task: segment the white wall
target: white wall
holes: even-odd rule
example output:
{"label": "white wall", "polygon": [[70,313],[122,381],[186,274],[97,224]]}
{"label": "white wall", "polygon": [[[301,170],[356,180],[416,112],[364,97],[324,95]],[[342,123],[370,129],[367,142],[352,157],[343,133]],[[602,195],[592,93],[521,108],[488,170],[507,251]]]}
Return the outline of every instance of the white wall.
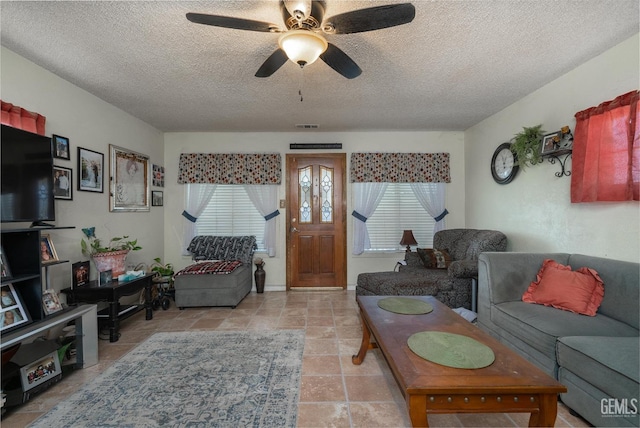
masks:
{"label": "white wall", "polygon": [[[510,251],[549,251],[578,253],[638,262],[640,258],[639,211],[638,202],[570,204],[570,177],[555,177],[561,167],[546,162],[520,171],[509,185],[497,185],[491,177],[490,164],[493,153],[498,145],[509,140],[524,127],[542,124],[546,132],[553,132],[565,125],[575,128],[575,113],[637,88],[640,82],[639,63],[639,39],[636,35],[520,100],[497,114],[470,128],[465,132],[466,184],[466,227],[487,227],[502,230],[508,237]],[[566,164],[571,170],[571,159]]]}
{"label": "white wall", "polygon": [[[459,132],[383,132],[321,133],[306,133],[165,133],[166,184],[165,203],[165,257],[178,267],[186,266],[190,259],[181,255],[182,230],[184,218],[180,215],[184,207],[184,185],[177,185],[178,162],[180,153],[244,153],[248,152],[281,153],[283,162],[282,184],[279,190],[279,199],[286,199],[285,170],[285,154],[305,152],[319,153],[323,151],[289,151],[289,143],[342,143],[343,151],[347,153],[347,171],[349,166],[350,152],[450,152],[452,182],[447,187],[447,208],[450,213],[446,218],[447,227],[465,227],[464,187],[465,174],[463,133]],[[402,253],[355,256],[351,254],[353,220],[349,213],[353,211],[348,172],[347,173],[347,280],[349,288],[354,287],[358,273],[393,270],[397,260],[404,258]],[[283,289],[286,282],[285,246],[286,232],[286,212],[281,209],[282,215],[278,216],[277,233],[278,237],[277,256],[271,259],[265,256],[266,290]]]}
{"label": "white wall", "polygon": [[[81,254],[80,243],[83,236],[81,228],[95,226],[98,237],[108,239],[114,236],[128,235],[137,239],[143,250],[130,253],[127,261],[136,264],[140,262],[151,263],[154,257],[163,257],[163,207],[151,207],[151,212],[137,213],[109,213],[108,173],[109,163],[109,143],[148,155],[152,163],[164,164],[163,135],[158,130],[105,102],[8,50],[2,46],[0,96],[3,101],[40,113],[46,117],[46,135],[56,134],[69,137],[71,160],[55,159],[53,164],[73,169],[73,201],[56,200],[56,226],[76,226],[70,230],[54,230],[50,232],[59,258],[72,262],[53,266],[48,269],[55,290],[70,286],[71,263],[88,259]],[[104,193],[77,191],[77,146],[105,154],[105,170]],[[17,226],[26,227],[30,224],[3,224],[3,228]],[[92,278],[96,277],[95,267],[92,266]]]}

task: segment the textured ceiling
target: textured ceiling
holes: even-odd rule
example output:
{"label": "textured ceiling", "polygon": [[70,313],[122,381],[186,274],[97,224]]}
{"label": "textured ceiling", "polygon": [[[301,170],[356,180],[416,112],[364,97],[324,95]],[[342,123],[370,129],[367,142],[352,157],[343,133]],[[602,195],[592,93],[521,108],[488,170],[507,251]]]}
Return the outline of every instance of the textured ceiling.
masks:
{"label": "textured ceiling", "polygon": [[[277,47],[278,34],[235,30],[192,24],[184,17],[187,12],[210,13],[283,24],[277,0],[155,1],[4,1],[0,3],[2,45],[91,93],[163,131],[297,131],[295,124],[319,124],[319,131],[404,130],[464,130],[640,31],[638,0],[555,0],[413,1],[417,15],[411,24],[364,33],[326,36],[327,40],[346,52],[364,72],[354,80],[345,79],[319,60],[302,70],[289,61],[270,78],[253,77],[258,68]],[[357,9],[400,2],[327,0],[326,17]]]}

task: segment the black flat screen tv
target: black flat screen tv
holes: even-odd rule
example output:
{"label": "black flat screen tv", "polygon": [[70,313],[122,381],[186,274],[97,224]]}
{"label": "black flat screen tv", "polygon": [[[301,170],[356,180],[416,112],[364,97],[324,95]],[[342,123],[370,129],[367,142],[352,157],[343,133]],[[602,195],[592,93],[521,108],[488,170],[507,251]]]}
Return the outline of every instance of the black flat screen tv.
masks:
{"label": "black flat screen tv", "polygon": [[14,128],[3,124],[0,131],[1,149],[1,185],[0,214],[1,222],[32,222],[32,226],[42,225],[50,226],[43,222],[55,220],[53,169],[53,155],[51,138]]}

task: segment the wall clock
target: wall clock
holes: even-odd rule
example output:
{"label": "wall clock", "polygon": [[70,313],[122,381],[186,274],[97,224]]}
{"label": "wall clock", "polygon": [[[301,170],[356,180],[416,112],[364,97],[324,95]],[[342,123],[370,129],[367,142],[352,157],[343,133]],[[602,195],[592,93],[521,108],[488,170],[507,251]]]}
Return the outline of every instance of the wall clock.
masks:
{"label": "wall clock", "polygon": [[507,142],[498,146],[493,155],[491,162],[491,171],[493,179],[499,184],[507,184],[511,182],[516,175],[519,168],[516,164],[516,156],[511,150],[511,143]]}

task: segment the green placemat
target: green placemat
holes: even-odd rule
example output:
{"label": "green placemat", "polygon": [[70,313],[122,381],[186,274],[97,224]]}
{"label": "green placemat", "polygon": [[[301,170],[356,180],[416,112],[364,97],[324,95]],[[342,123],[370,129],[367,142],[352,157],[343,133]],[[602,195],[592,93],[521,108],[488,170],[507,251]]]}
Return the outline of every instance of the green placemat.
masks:
{"label": "green placemat", "polygon": [[457,368],[470,369],[476,369],[485,367],[491,365],[495,359],[495,354],[489,347],[469,337],[461,335],[443,332],[420,332],[414,334],[408,338],[408,345],[411,350],[419,356],[429,361],[446,366]]}
{"label": "green placemat", "polygon": [[409,314],[413,315],[418,314],[425,314],[433,311],[433,305],[418,299],[405,297],[388,297],[378,301],[378,306],[383,309],[392,312],[402,314]]}

